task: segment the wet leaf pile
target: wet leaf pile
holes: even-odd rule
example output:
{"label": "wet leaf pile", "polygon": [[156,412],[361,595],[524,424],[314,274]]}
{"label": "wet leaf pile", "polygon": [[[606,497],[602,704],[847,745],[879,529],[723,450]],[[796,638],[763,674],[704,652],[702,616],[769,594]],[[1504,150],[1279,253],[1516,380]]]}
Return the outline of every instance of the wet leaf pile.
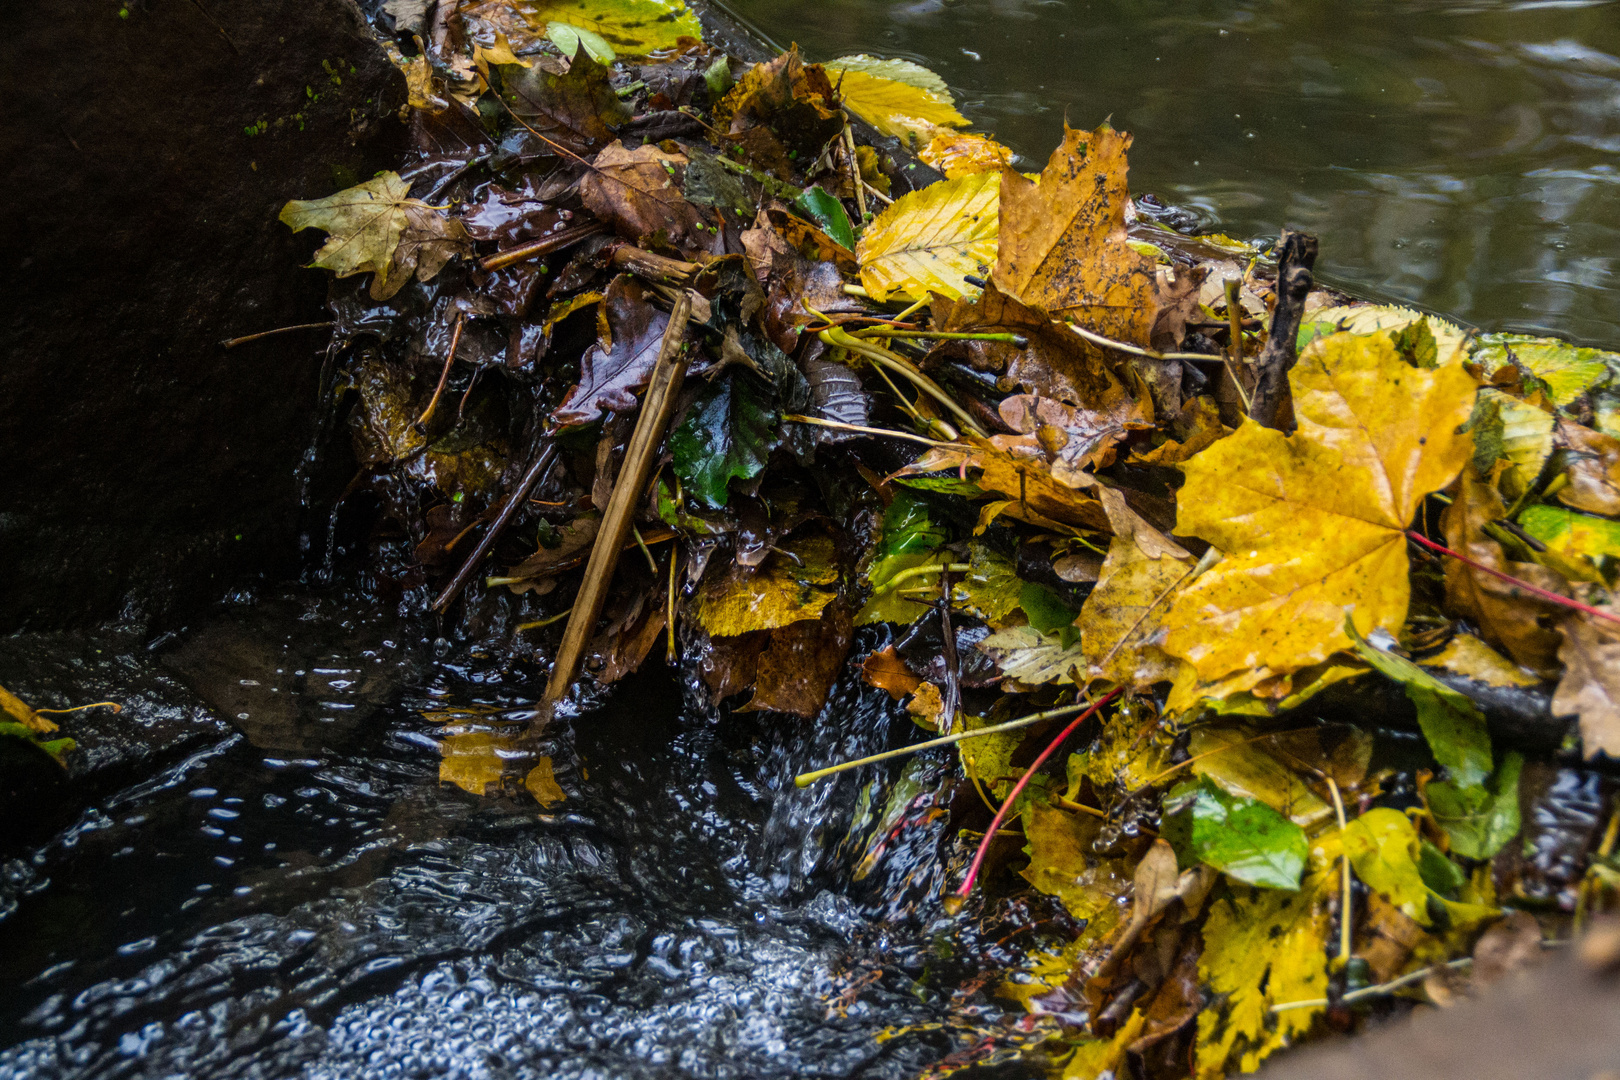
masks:
{"label": "wet leaf pile", "polygon": [[[283,222],[327,234],[312,263],[334,273],[337,383],[359,468],[340,502],[336,538],[406,610],[436,610],[466,647],[553,677],[544,709],[569,708],[646,663],[677,663],[709,705],[813,718],[848,665],[908,710],[922,740],[948,737],[956,760],[930,805],[949,808],[954,892],[933,900],[978,925],[973,941],[1022,934],[1018,949],[972,959],[964,982],[931,987],[961,1003],[960,1046],[932,1075],[1019,1055],[1062,1076],[1216,1077],[1250,1069],[1278,1049],[1455,985],[1462,959],[1509,933],[1554,937],[1614,901],[1616,820],[1603,760],[1620,748],[1620,355],[1517,335],[1468,333],[1430,314],[1355,303],[1248,243],[1175,231],[1177,213],[1128,191],[1129,134],[1071,128],[1043,166],[971,131],[940,78],[913,63],[861,55],[812,64],[795,50],[750,66],[703,42],[699,19],[678,0],[449,3],[396,59],[410,87],[411,161],[355,188],[286,205]],[[546,807],[568,795],[512,724],[473,717],[445,725],[442,778],[477,794],[526,791]],[[852,651],[859,627],[891,625],[882,649]],[[1560,812],[1572,784],[1594,805],[1580,821]]]}

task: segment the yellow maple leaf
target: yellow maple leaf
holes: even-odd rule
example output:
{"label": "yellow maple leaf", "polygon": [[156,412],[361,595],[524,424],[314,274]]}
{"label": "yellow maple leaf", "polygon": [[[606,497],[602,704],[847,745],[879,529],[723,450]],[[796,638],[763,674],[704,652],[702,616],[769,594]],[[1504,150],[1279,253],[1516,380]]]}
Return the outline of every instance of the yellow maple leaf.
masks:
{"label": "yellow maple leaf", "polygon": [[1397,632],[1406,619],[1409,591],[1405,531],[1423,497],[1455,478],[1470,453],[1470,439],[1458,430],[1471,413],[1477,385],[1458,363],[1423,372],[1405,364],[1388,338],[1339,333],[1309,347],[1289,376],[1299,428],[1291,437],[1249,421],[1184,464],[1187,481],[1178,495],[1177,534],[1201,536],[1224,554],[1222,560],[1178,594],[1166,616],[1164,650],[1191,663],[1206,684],[1246,668],[1282,675],[1307,667],[1352,644],[1342,628],[1347,607],[1361,634],[1382,627]]}
{"label": "yellow maple leaf", "polygon": [[856,251],[862,285],[875,300],[895,298],[922,299],[931,291],[954,299],[979,291],[964,278],[983,274],[997,259],[1000,178],[997,173],[980,173],[942,181],[900,197],[865,229]]}
{"label": "yellow maple leaf", "polygon": [[913,139],[929,140],[937,128],[965,127],[970,122],[957,111],[950,93],[939,76],[920,65],[904,60],[882,60],[862,55],[841,58],[824,64],[845,107],[855,113],[881,133],[909,141]]}
{"label": "yellow maple leaf", "polygon": [[1332,924],[1327,904],[1339,880],[1335,860],[1320,844],[1312,850],[1304,883],[1298,893],[1231,883],[1231,897],[1214,902],[1203,929],[1205,948],[1199,962],[1200,979],[1221,999],[1199,1014],[1195,1055],[1197,1080],[1217,1080],[1228,1072],[1229,1063],[1244,1072],[1253,1071],[1265,1056],[1307,1032],[1325,1004],[1272,1012],[1272,1005],[1325,1000],[1327,988],[1327,942]]}
{"label": "yellow maple leaf", "polygon": [[1080,614],[1081,645],[1088,663],[1086,675],[1134,688],[1174,679],[1182,663],[1148,642],[1159,626],[1174,589],[1191,572],[1196,560],[1169,556],[1149,557],[1132,537],[1116,536],[1112,540],[1096,586],[1085,601]]}

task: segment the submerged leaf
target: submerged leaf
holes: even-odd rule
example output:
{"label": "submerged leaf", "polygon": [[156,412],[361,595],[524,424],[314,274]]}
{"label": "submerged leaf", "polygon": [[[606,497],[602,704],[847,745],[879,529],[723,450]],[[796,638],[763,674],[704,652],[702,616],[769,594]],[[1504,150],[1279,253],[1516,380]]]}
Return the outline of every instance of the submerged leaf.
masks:
{"label": "submerged leaf", "polygon": [[1125,859],[1099,857],[1094,853],[1094,844],[1106,823],[1097,818],[1055,808],[1033,798],[1024,807],[1022,821],[1030,865],[1021,873],[1039,891],[1059,898],[1075,918],[1101,920],[1105,925],[1087,928],[1089,933],[1102,933],[1119,918],[1119,898],[1129,893],[1132,883]]}
{"label": "submerged leaf", "polygon": [[705,581],[692,606],[691,617],[711,637],[732,637],[760,630],[772,630],[804,620],[820,619],[825,608],[836,598],[838,574],[832,540],[819,532],[785,542],[782,551],[773,552],[757,570],[750,572],[738,565]]}
{"label": "submerged leaf", "polygon": [[867,226],[856,250],[862,284],[874,299],[922,299],[932,292],[956,299],[976,290],[964,277],[983,275],[996,258],[1000,177],[994,173],[981,173],[938,182],[900,197]]}
{"label": "submerged leaf", "polygon": [[1405,531],[1423,497],[1447,484],[1468,458],[1468,439],[1457,432],[1474,406],[1475,382],[1457,363],[1428,373],[1407,367],[1387,338],[1337,334],[1312,346],[1289,374],[1300,429],[1291,437],[1248,420],[1232,435],[1213,444],[1184,465],[1188,481],[1179,493],[1177,533],[1202,537],[1224,553],[1223,559],[1179,594],[1166,617],[1165,652],[1189,661],[1206,682],[1249,668],[1281,675],[1321,662],[1350,643],[1343,629],[1345,608],[1353,608],[1354,625],[1365,635],[1380,626],[1396,633],[1405,621],[1410,596]]}
{"label": "submerged leaf", "polygon": [[543,808],[548,808],[555,804],[564,800],[565,796],[554,775],[552,759],[548,756],[540,756],[535,765],[525,777],[524,786]]}

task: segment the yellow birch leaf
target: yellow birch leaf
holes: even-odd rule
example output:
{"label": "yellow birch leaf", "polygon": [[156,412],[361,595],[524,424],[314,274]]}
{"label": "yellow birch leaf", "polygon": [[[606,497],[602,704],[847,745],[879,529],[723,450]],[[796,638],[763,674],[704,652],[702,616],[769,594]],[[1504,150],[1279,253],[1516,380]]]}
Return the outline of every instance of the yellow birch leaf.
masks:
{"label": "yellow birch leaf", "polygon": [[799,563],[779,552],[771,554],[763,565],[750,573],[737,566],[730,572],[705,582],[693,605],[692,618],[712,637],[734,636],[758,630],[776,629],[805,619],[819,619],[824,609],[836,598],[838,574],[832,540],[823,533],[792,540],[784,546],[800,559]]}
{"label": "yellow birch leaf", "polygon": [[1426,321],[1435,340],[1439,364],[1444,365],[1458,358],[1465,349],[1469,335],[1455,325],[1438,317],[1403,307],[1359,304],[1313,309],[1305,314],[1305,322],[1335,323],[1340,329],[1361,335],[1386,334],[1399,331],[1419,321]]}
{"label": "yellow birch leaf", "polygon": [[1420,662],[1422,667],[1441,670],[1464,676],[1494,687],[1528,687],[1540,685],[1542,681],[1538,676],[1515,664],[1472,634],[1458,633],[1441,652]]}
{"label": "yellow birch leaf", "polygon": [[1270,1012],[1273,1005],[1325,999],[1327,988],[1327,941],[1332,925],[1327,903],[1338,881],[1334,859],[1320,844],[1312,850],[1305,881],[1298,893],[1233,884],[1231,896],[1213,903],[1203,930],[1205,948],[1199,962],[1200,977],[1219,1000],[1199,1014],[1195,1054],[1197,1080],[1217,1080],[1231,1071],[1253,1071],[1266,1056],[1308,1032],[1324,1005]]}
{"label": "yellow birch leaf", "polygon": [[[558,22],[588,29],[609,43],[621,58],[645,57],[659,51],[679,48],[681,37],[702,39],[702,26],[695,12],[682,0],[500,0],[482,0],[478,3],[462,7],[462,14],[484,18],[514,34],[507,11],[515,9],[533,30],[536,40],[544,37],[553,22]],[[527,49],[528,43],[514,35],[514,45]]]}
{"label": "yellow birch leaf", "polygon": [[892,298],[923,299],[931,291],[955,299],[979,291],[963,279],[968,275],[983,276],[997,258],[1000,178],[997,173],[981,173],[939,182],[900,197],[865,229],[856,252],[862,284],[873,298],[882,301]]}
{"label": "yellow birch leaf", "polygon": [[942,129],[935,130],[929,143],[918,152],[921,159],[951,179],[982,172],[999,171],[1010,166],[1012,151],[992,138],[972,133]]}
{"label": "yellow birch leaf", "polygon": [[917,64],[902,60],[878,60],[864,55],[833,60],[825,65],[845,108],[855,113],[881,133],[907,140],[929,140],[937,128],[965,127],[970,122],[956,110],[951,96],[938,76]]}
{"label": "yellow birch leaf", "polygon": [[452,783],[474,795],[484,796],[491,785],[499,787],[504,778],[507,760],[524,754],[517,746],[518,734],[486,729],[458,730],[440,740],[441,760],[439,778],[442,783]]}
{"label": "yellow birch leaf", "polygon": [[1455,478],[1470,454],[1470,438],[1458,430],[1471,414],[1477,385],[1458,363],[1423,372],[1405,364],[1387,337],[1339,333],[1309,347],[1289,375],[1299,428],[1291,437],[1249,421],[1184,464],[1187,481],[1178,494],[1177,534],[1200,536],[1223,553],[1221,561],[1179,593],[1165,619],[1165,652],[1188,661],[1206,683],[1243,669],[1265,668],[1279,676],[1322,662],[1351,643],[1342,628],[1347,607],[1362,635],[1381,627],[1397,633],[1405,620],[1410,598],[1405,533],[1421,499]]}

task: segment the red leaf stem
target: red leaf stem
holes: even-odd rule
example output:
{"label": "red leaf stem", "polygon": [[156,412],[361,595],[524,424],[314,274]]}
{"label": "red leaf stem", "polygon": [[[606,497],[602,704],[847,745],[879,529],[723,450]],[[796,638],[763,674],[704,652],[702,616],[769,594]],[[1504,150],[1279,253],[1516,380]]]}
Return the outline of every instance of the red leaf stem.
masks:
{"label": "red leaf stem", "polygon": [[1425,537],[1413,530],[1407,530],[1407,537],[1425,547],[1455,559],[1476,570],[1488,574],[1556,604],[1594,616],[1620,625],[1620,617],[1553,592],[1545,590],[1503,572],[1482,564]]}
{"label": "red leaf stem", "polygon": [[975,855],[966,878],[956,894],[958,904],[970,894],[988,850],[989,845],[1021,793],[1035,773],[1069,736],[1100,709],[1121,693],[1121,688],[1117,688],[1100,699],[1068,724],[1035,760],[1017,782],[998,810]]}

